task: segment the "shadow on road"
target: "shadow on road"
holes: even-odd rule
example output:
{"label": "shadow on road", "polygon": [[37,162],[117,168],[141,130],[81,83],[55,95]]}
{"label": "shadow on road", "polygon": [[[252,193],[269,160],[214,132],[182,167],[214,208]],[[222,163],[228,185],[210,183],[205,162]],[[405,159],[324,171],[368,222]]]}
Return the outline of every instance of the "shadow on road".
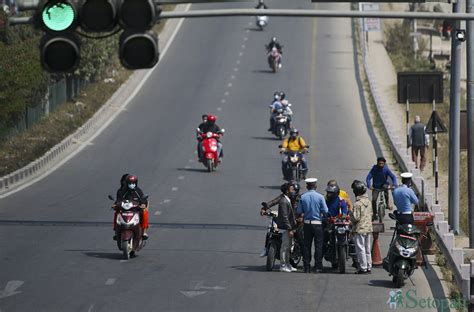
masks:
{"label": "shadow on road", "polygon": [[280,190],[280,185],[273,185],[269,186],[259,186],[259,188],[266,189]]}
{"label": "shadow on road", "polygon": [[264,70],[252,70],[252,73],[261,73],[270,74],[274,74],[272,70],[271,69],[268,69]]}
{"label": "shadow on road", "polygon": [[247,265],[249,266],[244,265],[241,265],[237,266],[231,266],[230,268],[237,270],[243,271],[260,272],[266,272],[266,269],[264,265]]}
{"label": "shadow on road", "polygon": [[394,286],[393,282],[389,279],[385,279],[383,280],[370,280],[369,283],[370,286],[378,287],[382,287],[392,289],[394,288]]}
{"label": "shadow on road", "polygon": [[204,168],[177,168],[178,171],[182,171],[195,172],[207,172],[207,169],[203,167]]}
{"label": "shadow on road", "polygon": [[276,141],[280,141],[279,138],[275,137],[265,137],[255,136],[250,137],[253,139],[261,140]]}
{"label": "shadow on road", "polygon": [[123,258],[122,254],[118,251],[116,252],[81,252],[85,255],[89,257],[105,259],[116,260],[122,260]]}

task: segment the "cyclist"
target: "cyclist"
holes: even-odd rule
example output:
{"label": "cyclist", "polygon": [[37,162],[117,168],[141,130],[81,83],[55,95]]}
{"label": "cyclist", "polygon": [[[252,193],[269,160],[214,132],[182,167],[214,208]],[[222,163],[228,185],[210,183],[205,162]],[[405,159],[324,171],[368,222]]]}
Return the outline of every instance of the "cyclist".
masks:
{"label": "cyclist", "polygon": [[397,178],[388,167],[386,164],[386,159],[383,157],[377,157],[377,164],[372,167],[367,176],[366,181],[367,187],[372,190],[372,200],[373,218],[374,220],[378,218],[377,207],[377,200],[379,193],[383,191],[385,195],[386,204],[388,209],[390,209],[389,202],[388,189],[390,185],[389,180],[390,179],[392,183],[393,188],[397,188]]}

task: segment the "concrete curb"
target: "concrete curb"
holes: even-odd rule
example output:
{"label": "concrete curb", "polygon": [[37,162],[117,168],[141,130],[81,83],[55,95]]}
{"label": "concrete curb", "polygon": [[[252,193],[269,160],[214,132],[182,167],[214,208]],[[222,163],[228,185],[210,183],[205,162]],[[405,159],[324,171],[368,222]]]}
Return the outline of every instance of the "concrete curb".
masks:
{"label": "concrete curb", "polygon": [[[137,89],[150,72],[154,70],[159,63],[154,68],[147,70],[138,70],[133,73],[125,83],[121,85],[117,91],[112,96],[85,124],[80,127],[72,134],[46,152],[43,156],[24,167],[0,178],[0,198],[7,196],[11,193],[19,190],[28,183],[33,183],[41,179],[71,158],[81,149],[88,144],[90,140],[102,131],[128,104],[135,94]],[[181,22],[180,18],[167,21],[160,35],[160,45],[167,46],[174,37],[175,30]],[[188,11],[191,5],[180,4],[175,7],[175,11]]]}
{"label": "concrete curb", "polygon": [[425,191],[425,204],[430,208],[434,218],[435,230],[437,238],[437,242],[446,259],[447,263],[452,270],[454,278],[464,297],[468,299],[470,296],[470,288],[471,264],[464,264],[464,250],[461,248],[455,248],[453,233],[449,233],[449,227],[448,222],[444,220],[444,214],[441,209],[440,205],[434,203],[433,198],[434,191],[433,186],[424,183],[424,179],[420,172],[412,161],[402,138],[398,137],[391,129],[395,129],[394,120],[389,118],[386,108],[388,105],[384,99],[377,86],[377,81],[374,74],[374,71],[367,56],[367,48],[365,40],[360,40],[364,35],[362,32],[362,27],[360,24],[359,42],[362,50],[364,67],[367,78],[369,82],[370,90],[375,102],[378,114],[382,122],[383,127],[386,134],[394,157],[402,171],[408,171],[413,173],[413,181],[416,189],[421,195],[423,188]]}

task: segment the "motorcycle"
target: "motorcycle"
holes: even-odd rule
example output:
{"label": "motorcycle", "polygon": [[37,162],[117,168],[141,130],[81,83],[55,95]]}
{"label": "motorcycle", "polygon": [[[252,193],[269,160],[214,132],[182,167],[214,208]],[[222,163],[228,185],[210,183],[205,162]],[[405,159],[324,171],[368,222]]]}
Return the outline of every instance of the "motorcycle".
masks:
{"label": "motorcycle", "polygon": [[[267,236],[266,243],[265,247],[267,251],[266,268],[267,271],[272,271],[274,267],[276,259],[280,260],[280,249],[282,241],[282,235],[279,231],[276,223],[276,219],[278,215],[278,211],[273,211],[269,208],[264,214],[271,220],[267,228]],[[290,250],[290,263],[294,268],[298,265],[302,258],[302,251],[300,246],[294,238]]]}
{"label": "motorcycle", "polygon": [[355,245],[350,236],[350,219],[348,215],[341,215],[329,219],[329,228],[326,234],[329,236],[326,245],[324,257],[326,261],[331,262],[333,269],[338,268],[340,274],[344,274],[346,271],[346,263],[350,256],[355,263],[356,261]]}
{"label": "motorcycle", "polygon": [[[284,170],[284,179],[288,181],[293,181],[293,180],[298,182],[304,179],[306,175],[307,169],[306,170],[302,168],[302,155],[303,151],[297,151],[299,152],[291,151],[287,151],[283,152],[288,156],[287,166]],[[279,145],[279,148],[282,148],[282,145]],[[308,144],[305,148],[309,148]]]}
{"label": "motorcycle", "polygon": [[273,134],[279,138],[280,140],[284,137],[285,137],[288,132],[289,126],[289,117],[285,112],[283,109],[278,109],[275,115],[274,116],[274,121]]}
{"label": "motorcycle", "polygon": [[256,19],[256,26],[260,28],[259,29],[263,31],[263,30],[268,24],[268,16],[257,16]]}
{"label": "motorcycle", "polygon": [[279,68],[281,57],[280,53],[276,47],[273,47],[269,53],[268,56],[268,61],[269,65],[272,70],[273,73],[276,73],[277,69]]}
{"label": "motorcycle", "polygon": [[198,127],[198,136],[202,141],[202,158],[198,161],[202,162],[209,172],[215,171],[220,161],[218,153],[218,140],[225,131],[223,128],[219,133],[208,132],[206,133],[201,133]]}
{"label": "motorcycle", "polygon": [[[142,239],[143,231],[141,224],[141,212],[140,203],[128,200],[124,200],[116,204],[114,209],[118,211],[116,219],[116,229],[117,245],[118,249],[122,251],[124,260],[127,260],[135,256],[137,252],[145,246],[146,241]],[[113,197],[109,194],[108,199],[115,201]],[[144,199],[149,198],[146,195]]]}
{"label": "motorcycle", "polygon": [[[422,252],[420,246],[419,239],[422,234],[420,230],[413,224],[400,224],[393,213],[389,213],[389,217],[397,221],[390,245],[387,257],[383,259],[383,268],[389,273],[396,288],[400,288],[404,286],[405,280],[410,278],[417,266],[417,254]],[[428,222],[427,226],[432,226],[433,222]],[[425,255],[421,254],[426,265]]]}

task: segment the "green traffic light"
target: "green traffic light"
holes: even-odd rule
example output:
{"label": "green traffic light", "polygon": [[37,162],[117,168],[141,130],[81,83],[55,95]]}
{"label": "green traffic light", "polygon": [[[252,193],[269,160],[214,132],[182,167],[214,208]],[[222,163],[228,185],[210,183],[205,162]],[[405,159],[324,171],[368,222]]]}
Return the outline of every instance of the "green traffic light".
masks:
{"label": "green traffic light", "polygon": [[73,7],[70,3],[58,1],[52,1],[44,6],[42,13],[42,20],[44,25],[50,30],[59,32],[66,30],[74,23],[75,17],[75,11]]}

